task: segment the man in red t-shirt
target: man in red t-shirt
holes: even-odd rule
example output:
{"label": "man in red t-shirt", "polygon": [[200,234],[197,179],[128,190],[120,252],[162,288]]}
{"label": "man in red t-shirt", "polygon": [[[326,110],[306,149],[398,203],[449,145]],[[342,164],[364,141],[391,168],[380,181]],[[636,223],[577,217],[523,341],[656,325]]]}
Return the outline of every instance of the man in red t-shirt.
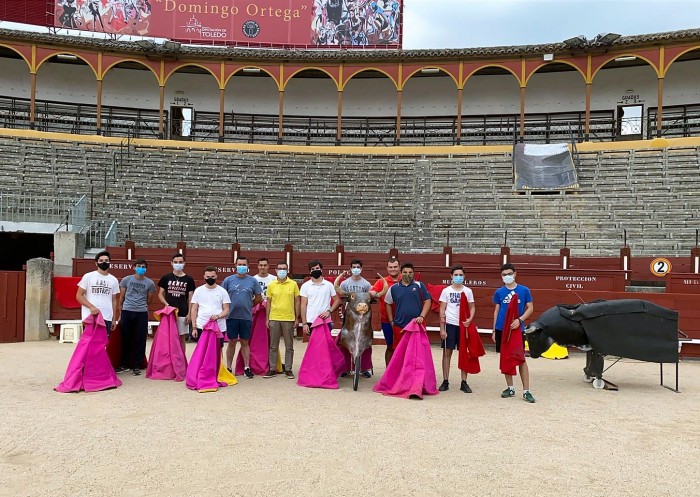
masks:
{"label": "man in red t-shirt", "polygon": [[[393,329],[391,324],[387,315],[386,304],[383,298],[380,301],[380,316],[381,326],[387,346],[385,353],[385,359],[387,366],[391,359],[393,352]],[[394,284],[400,280],[400,261],[392,256],[387,263],[387,271],[388,275],[384,278],[389,288]],[[378,280],[371,289],[378,293],[383,289],[383,284],[382,280]]]}

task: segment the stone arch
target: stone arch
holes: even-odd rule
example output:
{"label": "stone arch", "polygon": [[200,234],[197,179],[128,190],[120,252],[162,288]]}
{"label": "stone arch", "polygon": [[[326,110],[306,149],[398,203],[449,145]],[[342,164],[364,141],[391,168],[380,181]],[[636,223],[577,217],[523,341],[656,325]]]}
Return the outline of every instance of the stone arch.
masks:
{"label": "stone arch", "polygon": [[[92,64],[86,59],[78,54],[67,51],[57,51],[45,57],[37,64],[36,81],[36,89],[35,122],[36,128],[43,131],[88,134],[96,132],[97,128],[97,74]],[[60,55],[67,55],[73,58],[69,60],[61,60]]]}
{"label": "stone arch", "polygon": [[460,139],[462,144],[471,145],[481,145],[505,143],[512,143],[514,130],[516,130],[519,122],[520,106],[520,80],[512,69],[499,64],[489,64],[480,67],[470,73],[465,80],[461,113],[462,117],[462,131]]}
{"label": "stone arch", "polygon": [[102,95],[101,128],[103,134],[107,136],[136,136],[146,138],[155,138],[159,136],[159,104],[160,100],[159,77],[155,70],[139,59],[121,59],[110,64],[103,72],[102,79]]}
{"label": "stone arch", "polygon": [[[647,120],[648,110],[658,105],[658,69],[648,58],[632,53],[627,54],[617,54],[608,58],[595,69],[591,76],[591,112],[601,111],[613,114],[614,125],[612,129],[613,136],[599,136],[598,139],[639,139],[645,136],[648,130]],[[630,60],[616,60],[624,57],[634,58]]]}
{"label": "stone arch", "polygon": [[546,142],[569,141],[571,134],[579,141],[584,140],[585,130],[586,91],[585,75],[575,65],[561,61],[555,61],[540,66],[528,76],[525,97],[525,109],[526,117],[524,131],[526,141]]}

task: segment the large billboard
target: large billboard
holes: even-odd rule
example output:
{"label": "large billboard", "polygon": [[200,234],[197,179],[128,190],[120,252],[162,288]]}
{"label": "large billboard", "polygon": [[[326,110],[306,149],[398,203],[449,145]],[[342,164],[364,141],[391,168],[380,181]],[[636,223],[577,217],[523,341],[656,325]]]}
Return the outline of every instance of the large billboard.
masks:
{"label": "large billboard", "polygon": [[401,42],[403,0],[55,0],[55,26],[114,34],[169,38],[175,40],[198,43],[259,46],[320,47],[377,47],[400,48]]}

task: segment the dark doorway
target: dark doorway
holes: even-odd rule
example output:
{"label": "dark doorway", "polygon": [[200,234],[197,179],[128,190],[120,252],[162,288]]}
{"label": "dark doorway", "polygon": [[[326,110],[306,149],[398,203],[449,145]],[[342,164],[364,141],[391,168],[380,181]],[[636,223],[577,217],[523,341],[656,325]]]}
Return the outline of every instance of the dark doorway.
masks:
{"label": "dark doorway", "polygon": [[638,140],[642,139],[643,129],[643,119],[644,106],[640,104],[634,104],[632,105],[622,105],[617,107],[617,134],[618,140]]}
{"label": "dark doorway", "polygon": [[0,232],[0,270],[21,271],[27,260],[39,257],[50,258],[53,248],[53,234],[45,234],[14,232]]}
{"label": "dark doorway", "polygon": [[171,118],[170,135],[172,138],[183,139],[189,139],[192,131],[193,115],[193,107],[171,107]]}

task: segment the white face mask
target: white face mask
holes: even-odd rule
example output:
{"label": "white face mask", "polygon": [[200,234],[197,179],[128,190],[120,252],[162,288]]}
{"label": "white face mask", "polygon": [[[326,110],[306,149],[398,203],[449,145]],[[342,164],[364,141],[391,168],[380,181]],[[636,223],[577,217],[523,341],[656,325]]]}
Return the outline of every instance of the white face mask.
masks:
{"label": "white face mask", "polygon": [[351,272],[353,276],[359,276],[362,272],[362,268],[351,268]]}
{"label": "white face mask", "polygon": [[502,279],[505,284],[512,284],[515,280],[515,276],[513,275],[505,275],[507,276],[502,276]]}

